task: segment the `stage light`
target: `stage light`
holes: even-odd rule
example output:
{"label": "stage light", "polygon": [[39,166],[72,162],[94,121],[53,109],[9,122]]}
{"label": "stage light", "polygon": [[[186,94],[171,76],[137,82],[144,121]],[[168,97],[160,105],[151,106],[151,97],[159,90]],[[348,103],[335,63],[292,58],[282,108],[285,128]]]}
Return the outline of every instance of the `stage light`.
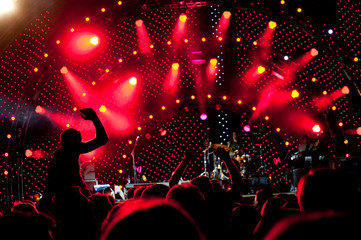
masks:
{"label": "stage light", "polygon": [[154,47],[153,43],[152,45],[151,43],[150,48],[153,49]]}
{"label": "stage light", "polygon": [[37,114],[41,114],[42,115],[46,113],[46,110],[42,107],[38,105],[37,107],[36,105],[35,111]]}
{"label": "stage light", "polygon": [[187,43],[188,43],[188,39],[185,39],[184,42]]}
{"label": "stage light", "polygon": [[270,21],[268,24],[269,28],[271,29],[275,29],[277,27],[277,23],[273,21]]}
{"label": "stage light", "polygon": [[101,12],[105,12],[107,10],[105,8],[101,8]]}
{"label": "stage light", "polygon": [[122,157],[125,159],[127,157],[124,153]]}
{"label": "stage light", "polygon": [[312,82],[316,82],[317,80],[314,76],[312,79]]}
{"label": "stage light", "polygon": [[297,8],[297,12],[301,13],[302,12],[302,8]]}
{"label": "stage light", "polygon": [[122,59],[118,59],[118,62],[121,63],[122,63],[123,60]]}
{"label": "stage light", "polygon": [[167,108],[164,106],[162,106],[161,109],[164,110]]}
{"label": "stage light", "polygon": [[236,40],[238,42],[242,41],[240,40],[242,39],[238,37]]}
{"label": "stage light", "polygon": [[311,56],[315,57],[316,56],[317,56],[319,52],[318,51],[317,49],[313,48],[311,50]]}
{"label": "stage light", "polygon": [[44,53],[44,57],[48,58],[46,57],[48,57],[48,53]]}
{"label": "stage light", "polygon": [[96,83],[94,80],[92,83],[93,86],[97,84]]}
{"label": "stage light", "polygon": [[133,55],[136,55],[137,53],[137,51],[135,49],[133,52]]}
{"label": "stage light", "polygon": [[276,128],[276,131],[279,132],[280,132],[281,129],[280,128]]}
{"label": "stage light", "polygon": [[258,66],[257,70],[259,74],[261,74],[265,72],[265,67],[261,66]]}
{"label": "stage light", "polygon": [[243,126],[245,127],[243,128],[245,132],[250,132],[251,129],[249,125],[245,125],[247,126]]}
{"label": "stage light", "polygon": [[327,31],[329,35],[332,35],[333,34],[333,30],[332,29],[328,29],[328,31]]}
{"label": "stage light", "polygon": [[67,74],[68,72],[68,71],[67,67],[63,66],[60,70],[61,73],[63,74]]}
{"label": "stage light", "polygon": [[137,19],[135,23],[137,27],[141,27],[143,24],[143,20],[139,19],[138,21]]}
{"label": "stage light", "polygon": [[118,4],[119,6],[122,5],[122,1],[118,1]]}
{"label": "stage light", "polygon": [[179,20],[182,22],[186,22],[187,18],[187,15],[183,14],[182,13],[179,17]]}
{"label": "stage light", "polygon": [[354,59],[354,62],[358,62],[359,58],[358,60],[358,57],[354,57],[353,61]]}
{"label": "stage light", "polygon": [[4,155],[6,157],[10,156],[9,155],[9,153],[5,152]]}
{"label": "stage light", "polygon": [[153,119],[153,115],[149,115],[149,119]]}
{"label": "stage light", "polygon": [[176,103],[179,104],[180,102],[179,98],[178,100],[177,98]]}
{"label": "stage light", "polygon": [[193,99],[194,101],[195,97],[194,94],[193,96],[192,94],[191,99]]}
{"label": "stage light", "polygon": [[71,28],[70,31],[73,32],[76,30],[73,28]]}
{"label": "stage light", "polygon": [[334,111],[338,108],[336,106],[332,106],[332,110]]}
{"label": "stage light", "polygon": [[167,44],[170,45],[171,45],[171,41],[168,41]]}
{"label": "stage light", "polygon": [[111,71],[109,69],[105,69],[105,72],[108,73]]}
{"label": "stage light", "polygon": [[206,96],[210,99],[211,98],[211,94],[209,94]]}
{"label": "stage light", "polygon": [[291,94],[292,98],[298,98],[300,94],[299,93],[297,90],[293,90]]}
{"label": "stage light", "polygon": [[136,85],[137,83],[137,78],[133,77],[129,79],[129,83],[132,85]]}
{"label": "stage light", "polygon": [[34,72],[38,72],[38,68],[34,68]]}
{"label": "stage light", "polygon": [[219,37],[218,40],[221,41],[224,39],[221,37]]}
{"label": "stage light", "polygon": [[60,40],[58,40],[57,39],[56,44],[60,44]]}
{"label": "stage light", "polygon": [[356,129],[356,133],[359,135],[361,135],[361,127],[359,127]]}
{"label": "stage light", "polygon": [[15,8],[14,1],[12,0],[1,0],[0,3],[0,14],[3,14],[7,12],[11,11]]}
{"label": "stage light", "polygon": [[223,12],[223,16],[225,19],[229,19],[231,16],[231,12],[229,11],[225,11]]}
{"label": "stage light", "polygon": [[342,91],[342,93],[346,95],[350,93],[350,91],[348,87],[346,86],[344,86],[341,91]]}
{"label": "stage light", "polygon": [[70,126],[69,122],[67,125],[66,123],[66,127],[69,128]]}
{"label": "stage light", "polygon": [[338,125],[341,127],[343,126],[343,123],[341,122],[340,121]]}
{"label": "stage light", "polygon": [[205,42],[206,40],[207,39],[203,37],[201,40],[203,41],[201,42]]}
{"label": "stage light", "polygon": [[223,100],[227,100],[227,96],[223,96],[222,98]]}
{"label": "stage light", "polygon": [[256,111],[256,107],[252,107],[252,110],[255,111]]}
{"label": "stage light", "polygon": [[265,116],[265,120],[269,121],[267,120],[269,120],[269,116]]}
{"label": "stage light", "polygon": [[287,140],[285,143],[285,146],[289,146],[290,144]]}
{"label": "stage light", "polygon": [[4,170],[4,175],[7,176],[8,175],[8,171],[6,170]]}
{"label": "stage light", "polygon": [[172,66],[173,70],[178,70],[179,68],[179,64],[177,63],[173,63]]}
{"label": "stage light", "polygon": [[101,105],[100,109],[99,107],[99,111],[103,113],[106,112],[107,109],[106,108],[104,105]]}
{"label": "stage light", "polygon": [[90,19],[91,18],[87,17],[86,16],[85,21],[89,22],[87,21],[90,21]]}
{"label": "stage light", "polygon": [[290,60],[289,59],[289,58],[286,54],[284,57],[285,62],[286,61]]}
{"label": "stage light", "polygon": [[238,100],[238,104],[242,104],[242,101],[240,100]]}
{"label": "stage light", "polygon": [[124,170],[120,169],[117,171],[121,174],[124,172],[122,171]]}
{"label": "stage light", "polygon": [[217,62],[218,62],[216,58],[212,58],[210,61],[211,65],[215,66],[216,64],[217,66]]}
{"label": "stage light", "polygon": [[344,141],[344,144],[348,144],[349,142],[346,138]]}
{"label": "stage light", "polygon": [[255,46],[258,44],[257,41],[254,41],[253,44]]}
{"label": "stage light", "polygon": [[284,2],[286,1],[282,0],[279,2],[283,5],[286,3]]}
{"label": "stage light", "polygon": [[327,90],[323,91],[323,95],[327,95],[327,91],[325,91]]}
{"label": "stage light", "polygon": [[77,108],[75,107],[74,106],[73,111],[77,111]]}
{"label": "stage light", "polygon": [[11,120],[14,121],[15,119],[14,115],[13,117],[12,115]]}
{"label": "stage light", "polygon": [[7,138],[10,139],[12,137],[11,134],[7,134]]}
{"label": "stage light", "polygon": [[201,114],[200,119],[204,121],[205,120],[207,119],[207,115],[205,114]]}
{"label": "stage light", "polygon": [[82,92],[82,96],[85,97],[86,95],[85,91],[83,94]]}
{"label": "stage light", "polygon": [[99,44],[99,38],[95,36],[91,38],[90,41],[91,44],[95,45],[95,46]]}
{"label": "stage light", "polygon": [[140,127],[136,128],[139,130],[137,131],[141,131],[142,128]]}
{"label": "stage light", "polygon": [[129,139],[128,144],[131,145],[132,143],[131,139],[130,141]]}
{"label": "stage light", "polygon": [[317,124],[313,126],[312,131],[316,133],[319,133],[321,130],[320,126]]}

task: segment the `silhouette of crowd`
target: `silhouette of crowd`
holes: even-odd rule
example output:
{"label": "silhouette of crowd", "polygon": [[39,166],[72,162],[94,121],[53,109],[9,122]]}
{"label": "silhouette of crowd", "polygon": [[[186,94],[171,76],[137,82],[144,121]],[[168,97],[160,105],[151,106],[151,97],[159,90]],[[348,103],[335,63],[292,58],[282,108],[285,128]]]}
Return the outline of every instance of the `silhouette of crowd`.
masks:
{"label": "silhouette of crowd", "polygon": [[104,240],[117,239],[177,239],[181,240],[250,239],[361,239],[361,234],[358,230],[360,223],[360,188],[357,178],[335,170],[325,168],[313,169],[299,181],[296,194],[275,194],[272,188],[265,188],[257,191],[253,202],[246,201],[242,195],[245,185],[238,169],[223,149],[217,149],[217,153],[229,171],[231,187],[226,189],[217,181],[204,176],[197,177],[186,183],[181,183],[180,180],[193,156],[186,152],[169,180],[169,184],[157,184],[145,186],[137,186],[127,190],[126,200],[116,204],[113,196],[108,194],[92,193],[86,186],[79,173],[78,159],[80,154],[91,151],[105,144],[108,140],[105,130],[93,110],[85,109],[81,111],[84,119],[93,121],[96,131],[96,138],[89,142],[83,143],[79,132],[73,129],[66,130],[61,136],[62,146],[55,154],[50,168],[48,184],[43,197],[37,205],[28,200],[15,202],[11,208],[3,211],[0,218],[0,239],[100,239]]}

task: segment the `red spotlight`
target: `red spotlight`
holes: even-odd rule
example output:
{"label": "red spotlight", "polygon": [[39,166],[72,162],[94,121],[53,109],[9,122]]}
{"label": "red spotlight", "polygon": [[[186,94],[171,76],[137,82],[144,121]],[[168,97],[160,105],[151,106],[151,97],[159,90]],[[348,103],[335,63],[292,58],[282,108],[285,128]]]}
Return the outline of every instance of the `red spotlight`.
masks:
{"label": "red spotlight", "polygon": [[356,131],[357,134],[360,135],[361,135],[361,127],[358,127]]}
{"label": "red spotlight", "polygon": [[268,25],[270,29],[275,29],[277,25],[277,23],[273,21],[270,21]]}
{"label": "red spotlight", "polygon": [[172,67],[174,70],[178,70],[179,68],[179,64],[178,63],[174,63],[173,62]]}
{"label": "red spotlight", "polygon": [[319,125],[317,124],[315,125],[314,125],[312,129],[314,131],[312,132],[318,133],[322,130],[321,129]]}
{"label": "red spotlight", "polygon": [[142,27],[143,23],[143,20],[139,19],[138,21],[137,19],[135,23],[137,27]]}
{"label": "red spotlight", "polygon": [[314,57],[317,56],[319,52],[318,51],[317,49],[313,48],[312,48],[310,53],[312,54],[310,55]]}
{"label": "red spotlight", "polygon": [[179,17],[180,21],[184,23],[184,21],[185,23],[187,19],[187,15],[183,14],[182,13]]}
{"label": "red spotlight", "polygon": [[258,66],[257,70],[259,74],[261,74],[265,72],[265,67],[261,66]]}
{"label": "red spotlight", "polygon": [[106,108],[104,105],[101,105],[100,109],[99,107],[99,111],[103,113],[106,112],[107,109]]}
{"label": "red spotlight", "polygon": [[249,125],[245,125],[247,126],[244,126],[244,131],[246,132],[250,132],[251,129]]}
{"label": "red spotlight", "polygon": [[223,15],[225,19],[229,19],[231,16],[231,12],[229,11],[225,11],[224,10]]}
{"label": "red spotlight", "polygon": [[207,119],[207,115],[205,114],[201,114],[200,119],[204,121],[205,120]]}
{"label": "red spotlight", "polygon": [[42,107],[38,105],[35,109],[35,112],[42,115],[46,113],[46,110]]}
{"label": "red spotlight", "polygon": [[129,83],[132,85],[136,85],[137,83],[137,78],[133,77],[129,79]]}
{"label": "red spotlight", "polygon": [[297,90],[293,90],[291,94],[292,98],[298,98],[300,94],[299,93]]}
{"label": "red spotlight", "polygon": [[90,41],[91,44],[95,45],[95,46],[99,44],[99,38],[95,36],[91,38]]}
{"label": "red spotlight", "polygon": [[67,74],[68,72],[68,71],[67,67],[63,66],[60,70],[61,73],[63,74]]}
{"label": "red spotlight", "polygon": [[350,91],[348,87],[346,86],[345,85],[342,89],[342,93],[346,95],[350,93]]}
{"label": "red spotlight", "polygon": [[33,154],[33,152],[29,149],[28,148],[25,152],[25,156],[27,157],[31,157]]}
{"label": "red spotlight", "polygon": [[211,65],[216,66],[218,61],[216,60],[218,59],[214,58],[210,60]]}

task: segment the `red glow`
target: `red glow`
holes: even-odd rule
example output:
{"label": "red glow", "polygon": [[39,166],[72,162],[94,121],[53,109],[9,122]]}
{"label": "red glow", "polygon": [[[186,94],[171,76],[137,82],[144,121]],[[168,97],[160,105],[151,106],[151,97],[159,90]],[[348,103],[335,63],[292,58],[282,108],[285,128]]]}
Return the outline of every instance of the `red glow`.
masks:
{"label": "red glow", "polygon": [[277,23],[273,21],[270,21],[268,25],[270,29],[275,29],[277,27]]}
{"label": "red glow", "polygon": [[320,126],[317,124],[313,126],[312,131],[316,133],[319,133],[321,130]]}
{"label": "red glow", "polygon": [[94,45],[98,45],[99,43],[99,38],[95,36],[90,39],[90,43]]}
{"label": "red glow", "polygon": [[37,114],[41,114],[42,115],[46,113],[46,110],[42,107],[38,105],[37,107],[36,105],[35,111]]}
{"label": "red glow", "polygon": [[168,74],[165,83],[164,81],[164,86],[165,90],[172,94],[175,93],[176,90],[178,85],[179,79],[179,64],[177,63],[173,63],[171,68]]}
{"label": "red glow", "polygon": [[173,70],[178,70],[179,68],[179,64],[177,63],[173,63],[172,66]]}
{"label": "red glow", "polygon": [[61,73],[63,74],[67,74],[68,72],[68,71],[67,67],[63,66],[60,70]]}
{"label": "red glow", "polygon": [[212,80],[211,81],[215,79],[216,78],[217,68],[218,70],[217,65],[218,62],[216,58],[212,58],[214,59],[211,59],[207,67],[207,76],[208,80]]}
{"label": "red glow", "polygon": [[257,70],[259,74],[261,74],[265,72],[265,67],[261,66],[258,66]]}
{"label": "red glow", "polygon": [[231,12],[229,11],[225,11],[223,12],[223,16],[225,19],[229,19],[231,16]]}
{"label": "red glow", "polygon": [[150,51],[150,40],[145,26],[142,20],[137,20],[135,23],[137,31],[138,39],[138,44],[141,52],[144,53],[149,53]]}
{"label": "red glow", "polygon": [[206,120],[207,119],[207,115],[205,114],[201,114],[200,119],[202,120]]}
{"label": "red glow", "polygon": [[33,158],[37,159],[37,160],[42,158],[43,156],[42,151],[40,150],[35,150],[33,153]]}
{"label": "red glow", "polygon": [[93,95],[91,90],[89,86],[74,74],[68,70],[68,73],[63,75],[63,76],[68,87],[74,99],[80,107],[96,106],[93,102],[97,100],[91,95]]}

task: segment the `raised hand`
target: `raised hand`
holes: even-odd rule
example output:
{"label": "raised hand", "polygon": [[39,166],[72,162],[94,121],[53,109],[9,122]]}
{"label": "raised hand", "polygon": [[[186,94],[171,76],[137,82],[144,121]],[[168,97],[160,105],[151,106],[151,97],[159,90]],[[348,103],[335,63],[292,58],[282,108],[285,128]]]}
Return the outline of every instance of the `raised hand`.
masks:
{"label": "raised hand", "polygon": [[98,118],[96,112],[91,108],[87,108],[79,110],[81,114],[81,117],[85,120],[94,120]]}

